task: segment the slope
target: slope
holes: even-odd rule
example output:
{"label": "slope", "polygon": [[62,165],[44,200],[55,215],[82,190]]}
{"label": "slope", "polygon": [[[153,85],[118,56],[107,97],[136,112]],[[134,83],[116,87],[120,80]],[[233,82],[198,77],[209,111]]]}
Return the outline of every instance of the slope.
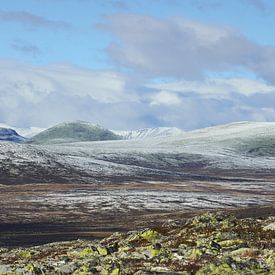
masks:
{"label": "slope", "polygon": [[99,126],[88,123],[88,122],[77,121],[75,122],[70,122],[59,124],[53,127],[47,129],[36,135],[32,138],[30,142],[36,144],[53,144],[73,142],[88,141],[118,140],[122,138],[115,134],[110,131]]}

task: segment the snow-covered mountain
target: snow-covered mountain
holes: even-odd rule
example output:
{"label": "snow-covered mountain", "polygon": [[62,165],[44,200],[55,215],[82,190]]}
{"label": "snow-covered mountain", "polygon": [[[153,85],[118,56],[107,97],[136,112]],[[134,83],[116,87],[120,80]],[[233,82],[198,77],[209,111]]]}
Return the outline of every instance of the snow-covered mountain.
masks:
{"label": "snow-covered mountain", "polygon": [[3,123],[0,123],[0,127],[5,128],[7,128],[15,130],[18,134],[24,137],[29,138],[34,137],[32,136],[36,135],[44,130],[45,130],[45,128],[37,127],[28,127],[24,128],[16,127]]}
{"label": "snow-covered mountain", "polygon": [[146,128],[138,130],[128,131],[111,130],[116,134],[122,136],[123,138],[128,140],[131,139],[142,139],[153,138],[157,138],[180,135],[185,132],[180,129],[175,127],[156,127],[154,128]]}
{"label": "snow-covered mountain", "polygon": [[243,171],[249,171],[249,175],[261,175],[262,171],[269,170],[269,177],[274,172],[275,177],[275,123],[242,122],[207,128],[176,135],[157,138],[152,138],[121,140],[88,141],[67,143],[47,145],[40,145],[5,143],[0,144],[0,180],[8,179],[18,181],[18,172],[23,178],[36,182],[52,181],[57,182],[84,182],[88,183],[98,181],[157,180],[177,180],[210,177],[218,178],[227,175],[235,177]]}
{"label": "snow-covered mountain", "polygon": [[185,133],[182,139],[174,138],[173,140],[174,146],[182,146],[186,152],[189,152],[203,154],[224,155],[229,154],[245,155],[264,156],[275,156],[275,122],[257,122],[241,121],[243,122],[238,122],[221,125],[190,131]]}
{"label": "snow-covered mountain", "polygon": [[15,130],[7,128],[0,127],[0,141],[10,141],[12,142],[21,143],[25,142],[26,139],[18,134]]}

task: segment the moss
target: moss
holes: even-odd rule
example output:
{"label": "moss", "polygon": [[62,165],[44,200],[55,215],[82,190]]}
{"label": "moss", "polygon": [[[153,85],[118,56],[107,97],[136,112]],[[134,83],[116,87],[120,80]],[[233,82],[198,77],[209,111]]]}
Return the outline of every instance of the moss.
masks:
{"label": "moss", "polygon": [[235,272],[228,264],[224,263],[223,263],[219,265],[217,265],[211,264],[203,268],[196,273],[196,275],[203,275],[207,274],[218,275],[224,275],[243,274],[241,273]]}
{"label": "moss", "polygon": [[141,235],[140,233],[140,237],[146,240],[151,242],[155,240],[160,237],[160,235],[157,231],[153,230],[149,229],[151,230],[148,230],[144,232]]}
{"label": "moss", "polygon": [[154,257],[159,255],[160,254],[160,250],[155,248],[155,247],[151,245],[151,246],[142,247],[140,250],[142,253],[150,257]]}
{"label": "moss", "polygon": [[40,274],[42,273],[38,267],[37,267],[33,264],[28,264],[25,268],[26,272],[28,272],[32,274]]}
{"label": "moss", "polygon": [[236,240],[228,240],[220,241],[219,244],[222,248],[226,248],[234,246],[238,246],[239,245],[247,243],[243,240],[238,239]]}
{"label": "moss", "polygon": [[85,265],[81,267],[72,273],[74,274],[72,275],[88,275],[92,274],[90,269],[91,268]]}
{"label": "moss", "polygon": [[80,253],[79,251],[79,256],[84,257],[88,257],[92,255],[95,255],[95,253],[92,248],[87,248],[83,249]]}
{"label": "moss", "polygon": [[98,253],[102,256],[104,256],[108,255],[108,252],[107,248],[98,246],[97,249]]}
{"label": "moss", "polygon": [[22,250],[21,250],[17,252],[16,255],[21,258],[31,258],[32,255],[30,251]]}
{"label": "moss", "polygon": [[197,249],[192,249],[191,253],[188,257],[188,259],[192,260],[196,260],[200,258],[203,253],[201,250]]}
{"label": "moss", "polygon": [[112,270],[110,274],[111,275],[119,275],[120,273],[120,272],[119,268],[116,268]]}
{"label": "moss", "polygon": [[270,268],[271,269],[274,271],[274,275],[275,273],[275,252],[274,252],[267,258],[266,262]]}

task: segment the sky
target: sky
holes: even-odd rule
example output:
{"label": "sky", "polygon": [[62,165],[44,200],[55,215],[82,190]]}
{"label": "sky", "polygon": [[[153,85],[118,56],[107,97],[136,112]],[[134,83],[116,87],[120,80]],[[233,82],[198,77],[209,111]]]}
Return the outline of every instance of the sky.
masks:
{"label": "sky", "polygon": [[275,1],[267,0],[73,0],[0,0],[0,122],[19,127],[47,127],[65,121],[83,120],[98,124],[107,128],[121,130],[166,126],[188,130],[239,121],[275,121]]}

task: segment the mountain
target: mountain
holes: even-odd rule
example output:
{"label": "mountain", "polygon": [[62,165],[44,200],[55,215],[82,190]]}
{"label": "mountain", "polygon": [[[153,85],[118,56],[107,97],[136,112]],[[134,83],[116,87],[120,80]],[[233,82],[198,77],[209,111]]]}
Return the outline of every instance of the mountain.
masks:
{"label": "mountain", "polygon": [[112,132],[97,125],[92,124],[87,122],[78,121],[72,122],[62,123],[55,126],[47,129],[36,135],[31,138],[30,142],[36,144],[48,144],[69,143],[74,142],[95,141],[116,140],[121,139],[121,137]]}
{"label": "mountain", "polygon": [[45,128],[35,127],[31,127],[21,128],[8,125],[4,123],[0,123],[0,127],[5,128],[13,129],[20,135],[27,138],[30,138],[39,133],[46,129]]}
{"label": "mountain", "polygon": [[123,138],[128,140],[131,139],[139,139],[156,138],[172,136],[178,135],[184,133],[184,131],[174,127],[158,127],[154,128],[146,128],[138,130],[129,131],[125,131],[111,130],[116,134],[122,136]]}
{"label": "mountain", "polygon": [[[78,141],[88,137],[79,135],[81,128],[84,133],[92,133],[93,137],[102,138],[98,133],[111,133],[97,126],[81,122],[60,124],[39,134],[36,143],[44,143],[48,146],[7,142],[0,143],[0,184],[54,184],[67,184],[77,186],[78,190],[74,189],[62,193],[57,185],[55,193],[48,192],[46,197],[41,201],[46,205],[57,207],[65,213],[63,209],[79,209],[74,213],[90,213],[96,209],[108,217],[112,212],[117,218],[119,213],[127,214],[132,211],[147,214],[151,211],[186,211],[197,209],[207,209],[242,206],[243,207],[274,203],[275,197],[275,154],[274,149],[275,123],[242,122],[206,128],[168,137],[124,140],[107,140],[104,134],[105,141],[63,143],[74,140]],[[28,200],[33,204],[36,199],[40,206],[39,196],[35,195]],[[87,187],[87,192],[82,190]]]}
{"label": "mountain", "polygon": [[[57,182],[69,182],[73,181],[82,182],[101,181],[152,180],[169,181],[189,179],[219,178],[229,176],[236,177],[249,169],[249,174],[261,175],[260,171],[270,170],[275,172],[275,123],[244,122],[224,125],[187,132],[179,135],[157,138],[116,140],[120,137],[103,128],[83,122],[74,122],[70,123],[63,123],[44,131],[33,138],[31,142],[40,146],[10,144],[3,145],[0,149],[0,180],[9,179],[19,180],[17,175],[11,175],[12,168],[16,166],[21,178],[36,182],[52,181]],[[99,142],[90,142],[86,140],[92,141],[96,140]]]}
{"label": "mountain", "polygon": [[230,154],[257,156],[275,156],[275,122],[255,122],[241,121],[243,122],[238,122],[215,126],[191,131],[185,133],[184,138],[180,139],[174,140],[174,145],[182,146],[186,151],[196,153],[205,154],[226,155]]}
{"label": "mountain", "polygon": [[10,141],[12,142],[21,143],[25,142],[26,139],[18,134],[15,130],[7,128],[0,127],[0,141]]}

